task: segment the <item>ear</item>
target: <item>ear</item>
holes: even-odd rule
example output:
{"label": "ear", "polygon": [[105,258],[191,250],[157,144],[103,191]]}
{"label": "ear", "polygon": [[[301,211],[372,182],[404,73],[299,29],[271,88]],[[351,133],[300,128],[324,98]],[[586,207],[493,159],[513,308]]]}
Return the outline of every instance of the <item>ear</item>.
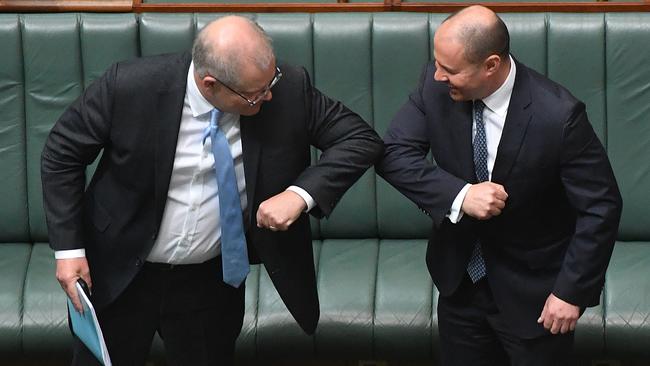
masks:
{"label": "ear", "polygon": [[491,55],[485,60],[484,65],[485,70],[488,75],[492,75],[497,73],[500,68],[501,64],[501,57],[497,55]]}
{"label": "ear", "polygon": [[199,79],[199,81],[202,87],[206,89],[210,89],[214,87],[217,82],[217,80],[213,77],[210,75],[206,75]]}
{"label": "ear", "polygon": [[195,73],[194,76],[197,87],[201,95],[209,101],[214,99],[213,97],[216,92],[215,86],[217,82],[215,78],[209,75],[201,77]]}

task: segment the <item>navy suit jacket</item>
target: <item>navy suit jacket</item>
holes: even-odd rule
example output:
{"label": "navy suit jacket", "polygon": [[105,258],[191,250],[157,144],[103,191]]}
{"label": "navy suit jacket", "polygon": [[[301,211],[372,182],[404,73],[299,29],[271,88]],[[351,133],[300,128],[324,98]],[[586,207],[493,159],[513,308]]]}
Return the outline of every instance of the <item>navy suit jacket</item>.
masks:
{"label": "navy suit jacket", "polygon": [[[463,278],[474,244],[480,239],[487,270],[487,277],[497,305],[515,334],[528,338],[544,334],[545,330],[536,321],[550,292],[570,303],[584,307],[598,304],[606,270],[614,245],[622,206],[620,194],[606,153],[588,121],[584,104],[575,98],[564,88],[518,62],[514,87],[492,174],[492,181],[504,186],[508,196],[502,215],[480,222],[465,214],[458,224],[452,224],[446,217],[456,196],[466,183],[476,183],[473,161],[472,138],[472,102],[455,102],[450,98],[448,85],[434,80],[435,65],[430,62],[425,68],[418,87],[393,119],[385,137],[385,155],[377,170],[386,180],[419,206],[433,221],[426,259],[429,271],[442,297],[453,294]],[[435,163],[425,159],[430,150]]]}
{"label": "navy suit jacket", "polygon": [[[191,55],[186,53],[137,59],[115,64],[64,112],[48,136],[42,155],[42,175],[45,209],[51,247],[56,250],[85,248],[93,282],[93,302],[98,309],[112,302],[134,278],[155,242],[165,206],[173,165]],[[290,185],[302,186],[318,204],[311,212],[317,216],[327,216],[345,192],[382,153],[382,142],[370,126],[339,102],[333,101],[311,86],[308,73],[302,68],[280,65],[284,77],[273,87],[273,99],[263,104],[258,114],[240,119],[244,167],[249,208],[245,223],[248,228],[246,235],[252,262],[263,262],[274,284],[289,310],[307,333],[313,333],[319,318],[319,310],[308,215],[304,214],[285,232],[274,232],[256,227],[255,215],[261,202],[283,191]],[[91,182],[84,191],[85,169],[97,156],[102,148],[103,153]],[[322,150],[319,162],[311,166],[310,145]]]}

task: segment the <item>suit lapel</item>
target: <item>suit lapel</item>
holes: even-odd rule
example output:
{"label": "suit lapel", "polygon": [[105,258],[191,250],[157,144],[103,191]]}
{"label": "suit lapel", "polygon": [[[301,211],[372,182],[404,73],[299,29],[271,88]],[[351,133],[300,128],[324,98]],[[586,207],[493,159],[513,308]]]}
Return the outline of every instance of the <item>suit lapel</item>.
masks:
{"label": "suit lapel", "polygon": [[522,64],[516,63],[517,71],[515,81],[506,119],[498,149],[495,163],[492,175],[492,181],[502,184],[507,178],[515,161],[521,147],[527,128],[532,116],[530,111],[531,95],[529,84],[529,74]]}
{"label": "suit lapel", "polygon": [[155,130],[154,182],[155,200],[155,209],[157,224],[161,221],[167,197],[174,160],[186,88],[187,74],[191,58],[189,54],[185,54],[182,59],[178,59],[170,61],[168,77],[156,92],[157,94],[156,105],[151,116]]}
{"label": "suit lapel", "polygon": [[262,129],[254,127],[261,122],[258,122],[258,115],[249,117],[245,116],[240,116],[240,129],[241,133],[243,161],[244,167],[248,207],[248,216],[249,222],[253,222],[254,200],[254,196],[256,185],[259,166],[259,159],[261,148],[260,142],[262,138],[258,135]]}
{"label": "suit lapel", "polygon": [[472,136],[472,102],[463,102],[461,103],[453,103],[448,121],[451,125],[452,137],[453,141],[452,145],[454,153],[457,158],[459,173],[462,178],[469,182],[476,182],[473,159]]}

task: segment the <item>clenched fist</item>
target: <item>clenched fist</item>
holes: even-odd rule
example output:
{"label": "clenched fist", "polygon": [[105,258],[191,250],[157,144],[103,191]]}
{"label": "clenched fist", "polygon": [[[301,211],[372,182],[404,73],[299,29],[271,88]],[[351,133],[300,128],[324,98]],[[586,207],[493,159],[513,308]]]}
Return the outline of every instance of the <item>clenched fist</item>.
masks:
{"label": "clenched fist", "polygon": [[466,195],[462,204],[462,211],[470,216],[480,220],[486,220],[499,215],[504,207],[508,196],[503,186],[492,182],[487,181],[477,184],[471,185]]}
{"label": "clenched fist", "polygon": [[267,228],[273,231],[286,231],[289,227],[300,215],[307,207],[305,201],[295,192],[287,190],[268,199],[260,204],[256,216],[257,222],[257,226],[261,228]]}

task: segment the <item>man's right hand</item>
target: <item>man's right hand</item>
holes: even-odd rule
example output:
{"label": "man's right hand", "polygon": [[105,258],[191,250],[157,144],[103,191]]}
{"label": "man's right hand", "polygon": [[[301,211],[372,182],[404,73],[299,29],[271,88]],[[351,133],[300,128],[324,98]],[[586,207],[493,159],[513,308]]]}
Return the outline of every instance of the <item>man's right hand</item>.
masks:
{"label": "man's right hand", "polygon": [[92,288],[92,284],[87,260],[84,256],[79,258],[59,259],[56,260],[56,277],[64,291],[71,300],[75,308],[79,312],[83,312],[83,308],[77,292],[76,283],[79,278],[83,279],[87,284],[89,288]]}
{"label": "man's right hand", "polygon": [[467,192],[462,204],[462,211],[466,214],[479,220],[486,220],[499,215],[504,207],[508,196],[503,186],[492,182],[487,181],[477,184],[471,185]]}

